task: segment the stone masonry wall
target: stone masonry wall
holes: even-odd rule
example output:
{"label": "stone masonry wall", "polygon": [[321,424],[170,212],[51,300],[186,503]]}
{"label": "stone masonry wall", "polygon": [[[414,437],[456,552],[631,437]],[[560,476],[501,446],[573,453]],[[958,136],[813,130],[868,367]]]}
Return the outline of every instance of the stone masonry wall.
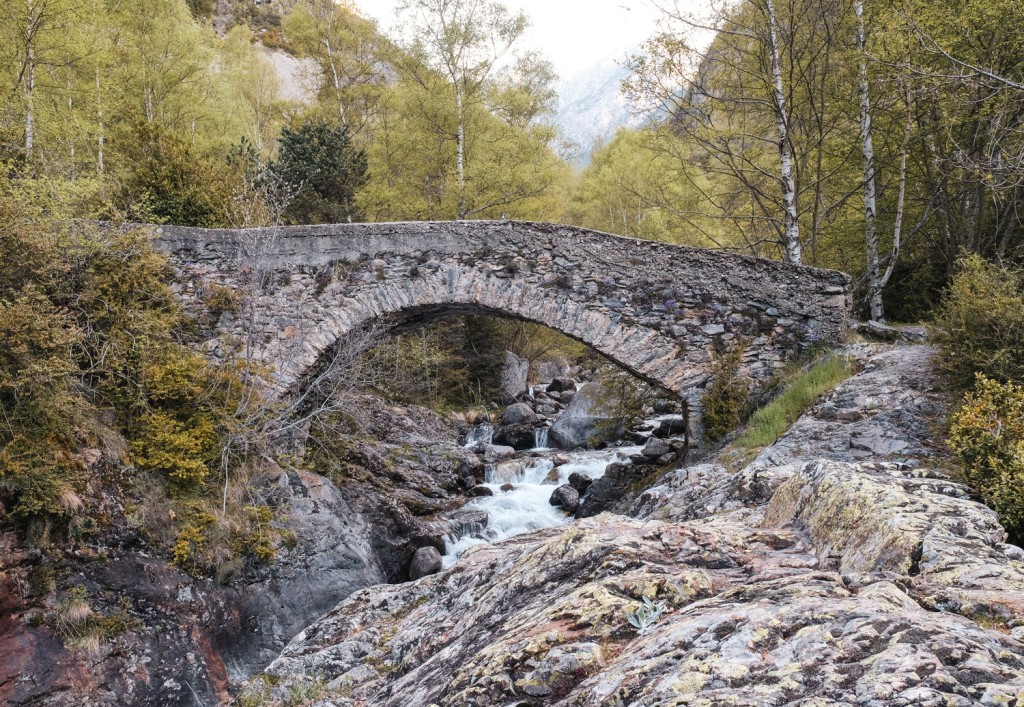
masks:
{"label": "stone masonry wall", "polygon": [[[396,330],[453,314],[490,313],[543,323],[589,345],[640,377],[687,397],[706,381],[708,366],[718,350],[743,345],[745,371],[755,378],[765,378],[781,365],[787,355],[814,342],[837,342],[844,332],[850,304],[848,277],[841,273],[720,252],[624,238],[568,226],[524,222],[468,221],[330,225],[241,230],[211,230],[169,226],[155,227],[158,247],[171,256],[181,279],[179,293],[188,304],[209,303],[223,287],[254,294],[252,325],[257,356],[274,366],[281,389],[300,385],[347,333],[379,318]],[[240,336],[245,318],[226,310],[215,325],[215,333]],[[224,342],[213,336],[207,346],[215,355]]]}

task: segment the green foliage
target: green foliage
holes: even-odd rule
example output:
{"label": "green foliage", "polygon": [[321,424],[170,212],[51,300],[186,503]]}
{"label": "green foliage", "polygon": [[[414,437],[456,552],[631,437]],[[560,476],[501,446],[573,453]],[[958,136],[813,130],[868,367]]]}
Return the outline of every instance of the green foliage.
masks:
{"label": "green foliage", "polygon": [[1010,383],[1001,383],[979,373],[973,390],[967,393],[961,407],[952,415],[948,442],[962,466],[966,480],[980,491],[986,503],[999,513],[1001,521],[1013,538],[1018,541],[1024,537],[1024,387]]}
{"label": "green foliage", "polygon": [[823,395],[854,373],[854,365],[848,358],[834,355],[829,355],[790,382],[779,396],[753,414],[745,431],[735,444],[741,448],[757,448],[772,444],[809,408]]}
{"label": "green foliage", "polygon": [[712,374],[712,381],[707,387],[703,399],[702,423],[707,441],[716,442],[738,428],[741,423],[750,388],[750,380],[738,374],[742,363],[743,345],[735,345],[720,356],[716,362]]}
{"label": "green foliage", "polygon": [[142,468],[163,473],[184,486],[196,486],[206,478],[210,466],[217,458],[219,451],[219,439],[212,420],[206,415],[197,415],[186,421],[179,421],[169,414],[159,411],[149,411],[138,420],[138,436],[133,442],[133,460]]}
{"label": "green foliage", "polygon": [[227,226],[228,204],[231,196],[227,188],[231,183],[226,166],[197,153],[191,146],[169,131],[156,124],[142,122],[136,125],[130,139],[125,143],[123,155],[126,165],[114,203],[128,218],[138,221],[205,227]]}
{"label": "green foliage", "polygon": [[364,151],[353,146],[347,128],[337,128],[322,120],[314,118],[303,123],[296,129],[285,127],[280,135],[278,159],[267,167],[270,177],[285,185],[294,196],[285,213],[287,221],[298,224],[347,222],[358,219],[358,213],[354,205],[355,194],[366,181],[367,159]]}
{"label": "green foliage", "polygon": [[962,391],[971,388],[976,372],[1000,382],[1024,382],[1024,274],[1019,270],[996,265],[971,254],[960,261],[960,269],[939,308],[935,321],[937,329],[934,333],[940,347],[940,353],[937,359],[938,367],[948,378],[956,390]]}

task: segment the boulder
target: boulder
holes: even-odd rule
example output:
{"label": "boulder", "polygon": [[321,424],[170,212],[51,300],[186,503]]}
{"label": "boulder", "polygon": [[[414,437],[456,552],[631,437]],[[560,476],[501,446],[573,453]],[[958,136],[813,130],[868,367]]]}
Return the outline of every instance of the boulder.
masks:
{"label": "boulder", "polygon": [[576,391],[576,383],[573,379],[565,377],[558,377],[553,379],[551,383],[547,386],[546,391],[553,392]]}
{"label": "boulder", "polygon": [[516,487],[510,483],[505,483],[500,488],[502,492],[507,493],[515,490]]}
{"label": "boulder", "polygon": [[560,507],[566,512],[571,514],[575,513],[579,505],[579,492],[567,483],[555,489],[548,502],[553,506]]}
{"label": "boulder", "polygon": [[685,434],[687,427],[685,419],[681,417],[670,418],[662,420],[653,432],[653,436],[664,439],[670,437]]}
{"label": "boulder", "polygon": [[576,394],[576,390],[567,390],[561,392],[559,398],[559,402],[564,405],[568,405],[572,401]]}
{"label": "boulder", "polygon": [[493,440],[498,444],[511,447],[520,451],[534,448],[535,436],[533,425],[527,424],[519,424],[517,425],[501,425],[495,429]]}
{"label": "boulder", "polygon": [[571,463],[572,459],[568,454],[562,453],[557,453],[552,457],[552,461],[556,467],[558,466]]}
{"label": "boulder", "polygon": [[663,398],[659,398],[653,402],[652,406],[654,413],[659,415],[666,414],[678,414],[681,410],[681,406],[680,401]]}
{"label": "boulder", "polygon": [[672,453],[672,449],[668,442],[663,439],[656,437],[650,437],[647,441],[643,448],[642,453],[647,458],[656,459],[664,455]]}
{"label": "boulder", "polygon": [[593,483],[593,479],[588,475],[582,472],[573,472],[568,476],[569,485],[577,491],[581,495],[585,493]]}
{"label": "boulder", "polygon": [[508,407],[502,414],[501,421],[501,425],[531,425],[537,422],[537,415],[527,403],[516,403]]}
{"label": "boulder", "polygon": [[442,562],[441,555],[435,547],[429,546],[420,548],[416,551],[410,563],[409,570],[410,579],[414,581],[428,575],[434,574],[440,571],[442,567]]}
{"label": "boulder", "polygon": [[615,511],[617,506],[628,496],[628,490],[647,474],[651,471],[651,467],[637,466],[630,464],[614,463],[608,465],[603,476],[595,480],[589,489],[586,497],[581,503],[577,514],[580,518],[593,516],[605,511]]}
{"label": "boulder", "polygon": [[527,392],[527,381],[529,369],[529,361],[510,351],[505,351],[505,365],[502,371],[501,380],[502,392],[512,397],[516,397]]}
{"label": "boulder", "polygon": [[493,491],[488,487],[484,485],[478,485],[469,490],[469,495],[476,497],[486,497],[493,496]]}
{"label": "boulder", "polygon": [[624,432],[621,426],[611,421],[598,400],[601,390],[600,384],[588,383],[577,393],[566,409],[554,422],[549,432],[549,445],[562,449],[591,448],[597,447],[608,441],[621,438]]}
{"label": "boulder", "polygon": [[556,466],[550,470],[543,481],[542,480],[542,485],[556,485],[559,483],[560,475]]}
{"label": "boulder", "polygon": [[474,448],[474,451],[482,451],[483,460],[488,463],[494,463],[511,458],[515,454],[515,450],[512,446],[492,445],[483,445],[478,448]]}

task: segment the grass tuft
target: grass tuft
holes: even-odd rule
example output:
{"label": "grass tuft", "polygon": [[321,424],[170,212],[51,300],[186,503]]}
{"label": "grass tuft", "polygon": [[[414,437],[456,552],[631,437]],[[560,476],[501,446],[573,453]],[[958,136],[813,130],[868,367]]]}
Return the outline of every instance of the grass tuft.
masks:
{"label": "grass tuft", "polygon": [[854,373],[854,364],[848,357],[831,355],[827,357],[796,377],[779,396],[753,414],[744,433],[735,443],[736,447],[749,449],[767,446],[774,443],[794,422],[822,396]]}

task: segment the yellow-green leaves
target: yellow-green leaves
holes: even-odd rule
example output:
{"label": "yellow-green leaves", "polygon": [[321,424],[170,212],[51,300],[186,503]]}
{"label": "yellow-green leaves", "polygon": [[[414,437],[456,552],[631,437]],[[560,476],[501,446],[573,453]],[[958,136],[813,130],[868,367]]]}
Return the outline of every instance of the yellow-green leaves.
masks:
{"label": "yellow-green leaves", "polygon": [[1000,521],[1018,539],[1024,531],[1024,387],[1010,383],[1002,384],[979,373],[974,389],[965,396],[963,406],[952,415],[949,444],[963,467],[966,480],[979,489],[985,499],[1000,515]]}

